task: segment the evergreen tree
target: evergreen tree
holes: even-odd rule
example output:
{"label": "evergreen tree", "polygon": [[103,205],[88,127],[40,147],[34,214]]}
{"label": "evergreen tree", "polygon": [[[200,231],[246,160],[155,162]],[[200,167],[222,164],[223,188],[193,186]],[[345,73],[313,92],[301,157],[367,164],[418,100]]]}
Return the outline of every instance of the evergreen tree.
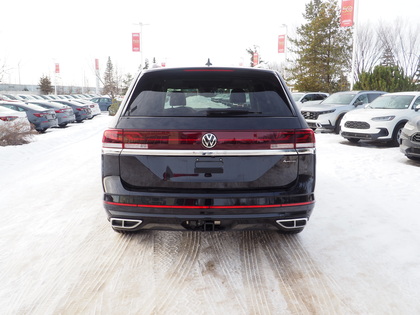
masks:
{"label": "evergreen tree", "polygon": [[381,61],[380,65],[384,66],[391,67],[396,65],[394,57],[394,55],[391,48],[390,47],[386,47],[382,55]]}
{"label": "evergreen tree", "polygon": [[104,84],[103,90],[103,94],[109,95],[113,98],[115,98],[116,93],[117,95],[117,90],[118,90],[116,81],[114,77],[114,71],[112,62],[110,57],[108,57],[106,68],[104,75],[104,80],[103,84]]}
{"label": "evergreen tree", "polygon": [[376,66],[372,72],[363,72],[360,76],[359,80],[354,86],[355,89],[368,90],[377,90],[389,92],[411,91],[419,88],[411,79],[411,78],[404,74],[404,71],[400,67],[396,66],[384,66],[380,65]]}
{"label": "evergreen tree", "polygon": [[122,90],[121,93],[124,94],[126,93],[131,83],[134,78],[133,77],[129,72],[128,74],[126,74],[124,79],[122,80],[123,82]]}
{"label": "evergreen tree", "polygon": [[40,78],[39,85],[41,93],[47,95],[53,92],[54,90],[51,84],[51,81],[49,77],[47,76],[43,76]]}
{"label": "evergreen tree", "polygon": [[351,36],[352,32],[349,28],[340,28],[340,11],[336,0],[312,0],[306,7],[304,17],[308,22],[297,29],[297,39],[288,38],[292,44],[290,51],[297,56],[294,65],[289,70],[292,74],[289,79],[295,81],[295,89],[302,91],[321,91],[334,92],[348,88],[348,84],[343,74],[350,72],[351,48]]}

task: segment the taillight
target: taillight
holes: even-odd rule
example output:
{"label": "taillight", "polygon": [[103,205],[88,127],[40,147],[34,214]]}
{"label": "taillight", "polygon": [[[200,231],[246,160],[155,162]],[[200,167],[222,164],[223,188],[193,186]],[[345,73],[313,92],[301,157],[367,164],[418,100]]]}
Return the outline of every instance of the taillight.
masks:
{"label": "taillight", "polygon": [[17,116],[2,116],[1,115],[0,120],[5,121],[12,121],[18,118]]}
{"label": "taillight", "polygon": [[56,108],[55,113],[65,113],[65,109],[57,109]]}
{"label": "taillight", "polygon": [[215,145],[210,150],[267,150],[290,149],[311,148],[315,148],[315,137],[314,132],[310,129],[286,130],[269,130],[247,131],[216,131],[212,132],[191,130],[187,131],[181,131],[167,130],[163,131],[149,130],[113,129],[109,129],[104,132],[102,141],[104,148],[137,149],[153,149],[194,150],[201,150],[205,149],[203,142],[203,136],[210,133],[214,135],[216,139]]}
{"label": "taillight", "polygon": [[123,130],[121,129],[109,129],[104,132],[102,140],[103,146],[103,147],[112,148],[123,148]]}
{"label": "taillight", "polygon": [[43,117],[47,115],[48,114],[42,113],[33,113],[34,116],[39,117]]}
{"label": "taillight", "polygon": [[301,130],[296,130],[295,135],[295,142],[296,148],[314,148],[315,146],[315,135],[313,130],[311,129],[299,129]]}

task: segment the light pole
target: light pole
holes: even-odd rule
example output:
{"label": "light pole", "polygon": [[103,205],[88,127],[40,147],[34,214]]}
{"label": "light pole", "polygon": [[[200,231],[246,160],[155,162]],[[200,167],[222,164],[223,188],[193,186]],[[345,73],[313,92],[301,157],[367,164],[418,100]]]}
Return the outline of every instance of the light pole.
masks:
{"label": "light pole", "polygon": [[353,27],[352,54],[351,65],[350,86],[350,90],[353,90],[355,75],[356,68],[355,65],[356,59],[357,39],[357,34],[358,14],[358,0],[355,0],[354,6],[356,10],[355,10],[354,14]]}

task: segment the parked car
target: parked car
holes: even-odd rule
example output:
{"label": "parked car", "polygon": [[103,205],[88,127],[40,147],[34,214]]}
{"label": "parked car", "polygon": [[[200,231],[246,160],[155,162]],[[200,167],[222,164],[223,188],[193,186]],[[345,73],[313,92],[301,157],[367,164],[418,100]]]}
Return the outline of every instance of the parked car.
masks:
{"label": "parked car", "polygon": [[29,131],[31,128],[30,123],[27,117],[26,112],[22,112],[14,110],[1,106],[0,107],[0,140],[6,130],[13,130],[19,132]]}
{"label": "parked car", "polygon": [[19,100],[13,99],[4,94],[0,94],[0,101],[7,101],[12,102],[16,102]]}
{"label": "parked car", "polygon": [[92,98],[89,100],[98,104],[101,111],[109,111],[109,107],[111,106],[112,102],[112,98],[108,97],[94,97],[96,98]]}
{"label": "parked car", "polygon": [[31,95],[29,96],[31,96],[31,100],[45,100],[42,96],[33,94]]}
{"label": "parked car", "polygon": [[85,105],[89,107],[91,109],[92,117],[96,116],[101,114],[101,111],[98,104],[88,100],[76,99],[74,99],[69,101],[79,104]]}
{"label": "parked car", "polygon": [[27,94],[17,94],[16,96],[21,100],[25,102],[29,100],[32,100],[36,98],[31,95]]}
{"label": "parked car", "polygon": [[[292,100],[292,96],[278,72],[271,70],[248,68],[204,68],[161,68],[142,71],[121,106],[110,128],[104,132],[102,156],[102,180],[104,192],[104,206],[112,228],[116,231],[132,231],[144,229],[189,230],[271,229],[287,233],[297,233],[303,230],[314,208],[315,166],[315,138],[313,130],[309,128]],[[230,103],[226,104],[212,101],[212,96],[229,93]]]}
{"label": "parked car", "polygon": [[22,101],[24,100],[17,95],[11,94],[2,94],[4,98],[5,97],[9,99],[7,100],[18,101]]}
{"label": "parked car", "polygon": [[[413,160],[420,161],[420,115],[416,115],[416,116],[412,118],[407,122],[402,130],[400,138],[400,148],[401,152],[405,154],[408,158]],[[418,104],[415,109],[420,110],[420,106]]]}
{"label": "parked car", "polygon": [[37,95],[41,98],[40,99],[49,101],[55,99],[50,95]]}
{"label": "parked car", "polygon": [[361,108],[386,92],[378,91],[347,91],[345,92],[338,92],[331,95],[318,104],[307,105],[306,103],[302,108],[301,112],[308,124],[313,129],[322,129],[331,130],[338,134],[340,131],[340,124],[341,120],[346,113],[357,108]]}
{"label": "parked car", "polygon": [[47,129],[58,125],[58,120],[54,111],[50,109],[46,109],[36,105],[18,102],[0,102],[0,106],[1,106],[21,112],[25,112],[30,123],[34,125],[35,129],[39,132],[45,132]]}
{"label": "parked car", "polygon": [[68,100],[62,100],[58,99],[53,101],[53,102],[62,104],[68,106],[72,108],[75,115],[76,123],[80,123],[87,119],[92,118],[91,110],[88,106],[71,102]]}
{"label": "parked car", "polygon": [[300,108],[302,107],[304,103],[309,102],[320,102],[329,96],[329,94],[328,93],[320,92],[293,92],[292,95],[295,102],[298,107]]}
{"label": "parked car", "polygon": [[351,111],[344,116],[341,122],[341,135],[345,138],[352,142],[357,142],[360,140],[379,141],[388,142],[392,145],[397,146],[400,144],[400,138],[401,132],[404,126],[409,119],[420,114],[417,107],[420,103],[420,92],[400,92],[385,94],[377,98],[371,103],[363,109]]}
{"label": "parked car", "polygon": [[77,120],[76,119],[73,109],[69,106],[63,104],[57,103],[52,102],[44,100],[45,101],[29,101],[28,103],[37,105],[43,107],[43,108],[52,109],[55,111],[58,121],[58,126],[61,127],[65,127],[68,123],[72,123]]}

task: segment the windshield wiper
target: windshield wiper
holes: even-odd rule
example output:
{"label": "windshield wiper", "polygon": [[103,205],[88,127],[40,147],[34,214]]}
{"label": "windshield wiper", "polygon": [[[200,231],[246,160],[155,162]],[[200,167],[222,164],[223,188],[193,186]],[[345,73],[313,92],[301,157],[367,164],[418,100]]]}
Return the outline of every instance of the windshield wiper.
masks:
{"label": "windshield wiper", "polygon": [[256,114],[262,114],[262,112],[251,111],[244,109],[210,109],[206,111],[207,116],[222,116],[237,115]]}

